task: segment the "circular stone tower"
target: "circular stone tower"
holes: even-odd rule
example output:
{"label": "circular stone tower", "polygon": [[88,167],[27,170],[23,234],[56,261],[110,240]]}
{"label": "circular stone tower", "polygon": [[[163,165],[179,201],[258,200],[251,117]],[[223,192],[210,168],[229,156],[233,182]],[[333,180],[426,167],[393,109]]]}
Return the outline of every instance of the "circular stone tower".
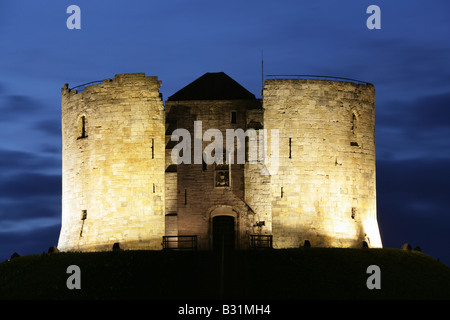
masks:
{"label": "circular stone tower", "polygon": [[[376,214],[375,143],[375,95],[374,86],[370,84],[359,84],[351,82],[304,79],[268,79],[263,90],[264,128],[269,131],[276,128],[279,132],[279,150],[271,150],[272,164],[278,160],[278,170],[270,176],[271,196],[269,206],[271,206],[274,248],[286,248],[303,246],[307,239],[312,246],[348,247],[361,247],[365,241],[369,247],[382,247]],[[272,145],[269,133],[268,146]]]}
{"label": "circular stone tower", "polygon": [[114,243],[119,243],[122,249],[160,249],[164,230],[165,189],[164,185],[165,157],[165,111],[159,90],[161,83],[156,77],[146,77],[143,73],[117,75],[98,84],[87,86],[83,92],[68,89],[66,84],[62,90],[62,138],[63,148],[62,189],[62,224],[58,246],[61,251],[86,251],[111,250]]}

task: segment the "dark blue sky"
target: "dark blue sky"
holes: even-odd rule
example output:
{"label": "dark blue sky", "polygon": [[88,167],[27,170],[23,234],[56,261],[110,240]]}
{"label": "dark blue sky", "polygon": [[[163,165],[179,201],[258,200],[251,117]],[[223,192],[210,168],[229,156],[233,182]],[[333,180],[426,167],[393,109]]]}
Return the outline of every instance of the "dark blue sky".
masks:
{"label": "dark blue sky", "polygon": [[[0,2],[0,178],[0,261],[7,259],[15,251],[22,255],[42,252],[57,244],[61,218],[61,170],[60,89],[66,82],[71,87],[91,81],[112,78],[115,74],[139,72],[158,76],[163,82],[162,91],[164,99],[205,73],[223,71],[259,97],[261,86],[261,50],[264,51],[264,74],[313,74],[354,78],[373,83],[376,89],[376,123],[378,218],[385,247],[399,248],[407,242],[450,266],[450,199],[449,195],[450,159],[450,1],[441,0],[429,1],[327,0],[309,1],[291,0],[240,0],[214,1],[179,0],[151,1],[147,0],[113,1],[51,0],[47,1],[9,0]],[[381,30],[370,30],[366,27],[367,7],[374,4],[381,8]],[[81,8],[81,30],[68,30],[66,8],[73,3]]]}

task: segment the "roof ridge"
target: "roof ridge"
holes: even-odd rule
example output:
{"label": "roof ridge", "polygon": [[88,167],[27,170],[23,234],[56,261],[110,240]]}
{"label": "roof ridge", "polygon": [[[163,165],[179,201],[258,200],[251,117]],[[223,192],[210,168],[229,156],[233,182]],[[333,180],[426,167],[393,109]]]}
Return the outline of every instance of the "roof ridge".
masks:
{"label": "roof ridge", "polygon": [[252,100],[256,99],[255,96],[236,81],[224,72],[207,72],[168,98],[169,101],[198,100],[245,100],[249,99]]}

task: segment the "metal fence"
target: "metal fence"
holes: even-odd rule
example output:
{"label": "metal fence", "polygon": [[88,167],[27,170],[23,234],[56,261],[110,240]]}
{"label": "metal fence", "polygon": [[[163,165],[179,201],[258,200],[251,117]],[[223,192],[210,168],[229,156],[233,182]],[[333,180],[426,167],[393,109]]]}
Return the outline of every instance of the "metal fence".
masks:
{"label": "metal fence", "polygon": [[311,75],[266,75],[266,77],[275,78],[284,78],[305,79],[315,79],[324,80],[339,81],[352,82],[358,84],[365,84],[365,85],[369,84],[368,82],[355,79],[340,77],[331,76]]}
{"label": "metal fence", "polygon": [[177,236],[163,236],[163,249],[176,250],[197,250],[197,235],[181,235]]}
{"label": "metal fence", "polygon": [[250,235],[250,248],[272,248],[272,235]]}
{"label": "metal fence", "polygon": [[100,84],[103,83],[103,80],[98,80],[100,81],[94,81],[90,82],[80,85],[70,88],[70,90],[77,90],[77,92],[83,92],[85,88],[85,87],[96,84]]}

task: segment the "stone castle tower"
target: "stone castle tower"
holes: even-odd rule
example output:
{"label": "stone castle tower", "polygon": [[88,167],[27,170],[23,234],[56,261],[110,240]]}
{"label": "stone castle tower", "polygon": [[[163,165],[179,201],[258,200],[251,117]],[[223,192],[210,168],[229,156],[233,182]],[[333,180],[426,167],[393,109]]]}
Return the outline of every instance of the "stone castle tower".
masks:
{"label": "stone castle tower", "polygon": [[[63,187],[62,224],[58,248],[62,251],[81,251],[110,250],[115,242],[125,249],[195,248],[203,250],[225,247],[243,249],[254,247],[292,248],[305,245],[339,247],[382,247],[376,214],[375,145],[375,95],[373,85],[350,81],[299,79],[266,79],[262,94],[264,99],[259,99],[224,73],[207,73],[170,97],[164,104],[159,91],[161,83],[156,77],[149,77],[144,74],[124,74],[72,90],[65,84],[62,94]],[[205,160],[213,141],[223,146],[223,155],[211,153],[217,160],[213,163]],[[244,142],[233,136],[231,145],[224,132],[255,132],[256,136],[248,135]],[[258,145],[258,154],[267,153],[269,161],[255,161],[249,153],[249,146]],[[182,156],[191,162],[174,163],[174,153],[180,155],[177,145],[188,142],[191,148],[182,150]],[[242,148],[245,152],[245,161],[237,161]],[[218,140],[219,133],[223,133],[223,141]]]}

